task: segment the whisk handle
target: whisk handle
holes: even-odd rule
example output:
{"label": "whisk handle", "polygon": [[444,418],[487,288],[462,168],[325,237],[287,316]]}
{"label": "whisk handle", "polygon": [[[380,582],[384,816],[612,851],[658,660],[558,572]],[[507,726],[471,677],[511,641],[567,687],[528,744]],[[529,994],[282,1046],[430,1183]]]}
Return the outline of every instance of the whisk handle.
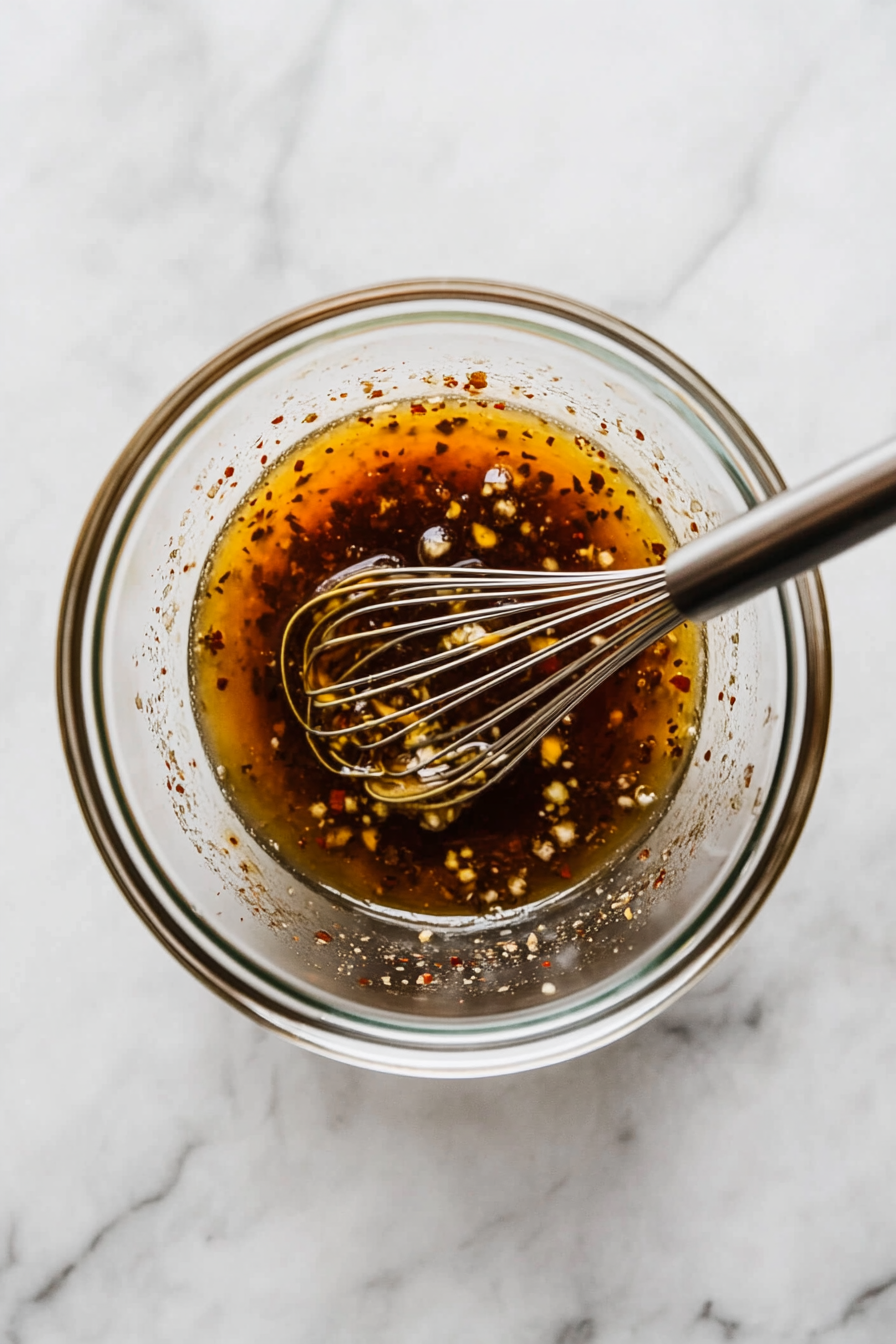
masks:
{"label": "whisk handle", "polygon": [[896,437],[803,485],[783,492],[672,553],[665,567],[669,593],[681,614],[704,621],[802,572],[896,523]]}

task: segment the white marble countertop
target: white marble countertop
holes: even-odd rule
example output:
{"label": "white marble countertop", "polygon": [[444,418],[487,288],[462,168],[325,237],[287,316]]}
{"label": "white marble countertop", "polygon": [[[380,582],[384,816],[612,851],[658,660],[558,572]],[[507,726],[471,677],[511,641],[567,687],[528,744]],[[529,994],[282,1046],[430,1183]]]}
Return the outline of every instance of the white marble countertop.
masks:
{"label": "white marble countertop", "polygon": [[893,822],[896,533],[827,567],[837,677],[829,756],[805,837],[771,901],[734,952],[666,1016],[610,1049],[541,1073],[474,1083],[418,1082],[368,1074],[312,1057],[253,1026],[198,986],[147,934],[108,878],[81,821],[63,764],[54,708],[53,647],[59,594],[69,553],[92,494],[133,428],[182,375],[246,329],[298,303],[344,287],[418,274],[473,274],[554,288],[617,312],[671,345],[728,395],[795,481],[896,428],[896,7],[854,0],[490,2],[231,0],[60,0],[2,7],[3,436],[2,873],[0,920],[0,1337],[14,1344],[452,1343],[890,1342],[896,1335],[896,874]]}

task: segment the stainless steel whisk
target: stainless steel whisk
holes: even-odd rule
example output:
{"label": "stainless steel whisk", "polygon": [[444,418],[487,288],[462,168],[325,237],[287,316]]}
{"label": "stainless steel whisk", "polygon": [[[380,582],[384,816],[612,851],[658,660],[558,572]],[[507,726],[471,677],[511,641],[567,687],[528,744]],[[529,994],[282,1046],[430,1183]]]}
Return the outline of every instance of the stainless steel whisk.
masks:
{"label": "stainless steel whisk", "polygon": [[425,812],[425,823],[437,827],[452,819],[461,805],[502,778],[600,683],[685,619],[704,621],[842,551],[896,522],[896,438],[802,486],[786,491],[673,552],[663,565],[619,572],[536,572],[487,569],[472,565],[398,568],[396,557],[376,557],[336,576],[293,616],[284,634],[280,658],[283,684],[292,709],[322,762],[339,774],[362,779],[372,797]]}

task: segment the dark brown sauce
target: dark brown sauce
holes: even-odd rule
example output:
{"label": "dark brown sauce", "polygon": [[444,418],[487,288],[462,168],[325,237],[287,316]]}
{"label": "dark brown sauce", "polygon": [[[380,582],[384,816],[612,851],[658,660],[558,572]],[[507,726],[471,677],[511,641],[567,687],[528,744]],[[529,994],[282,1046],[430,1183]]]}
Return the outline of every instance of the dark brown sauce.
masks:
{"label": "dark brown sauce", "polygon": [[[699,634],[686,623],[596,690],[504,781],[483,793],[446,829],[438,833],[366,796],[360,781],[340,779],[319,763],[287,705],[280,679],[280,646],[286,622],[323,579],[364,558],[387,551],[417,565],[422,534],[441,527],[451,547],[437,558],[440,566],[473,557],[498,568],[637,568],[661,563],[671,542],[662,518],[621,465],[600,447],[528,412],[465,399],[388,406],[330,428],[277,462],[229,518],[205,568],[194,611],[191,655],[195,710],[211,762],[231,803],[261,843],[295,872],[353,898],[427,914],[460,915],[534,902],[576,883],[648,832],[685,766],[702,692]],[[499,467],[498,488],[485,479]]]}

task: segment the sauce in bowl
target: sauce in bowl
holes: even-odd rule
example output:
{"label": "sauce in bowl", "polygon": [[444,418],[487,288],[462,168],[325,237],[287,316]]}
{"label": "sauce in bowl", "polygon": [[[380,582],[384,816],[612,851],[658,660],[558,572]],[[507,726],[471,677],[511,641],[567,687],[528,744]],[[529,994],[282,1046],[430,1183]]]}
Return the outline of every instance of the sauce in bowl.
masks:
{"label": "sauce in bowl", "polygon": [[[686,622],[592,692],[509,776],[479,796],[439,831],[365,793],[362,780],[342,779],[320,763],[287,705],[280,674],[280,644],[289,618],[326,578],[373,555],[389,552],[412,564],[450,565],[469,558],[497,568],[574,570],[639,568],[662,563],[672,542],[659,510],[632,477],[600,446],[525,409],[464,397],[384,406],[334,425],[275,462],[229,517],[206,563],[192,618],[191,679],[194,708],[209,758],[232,805],[260,842],[297,873],[351,899],[429,915],[463,915],[537,902],[582,881],[634,845],[644,842],[687,765],[703,694],[700,630]],[[551,667],[550,636],[545,637],[545,668]]]}

